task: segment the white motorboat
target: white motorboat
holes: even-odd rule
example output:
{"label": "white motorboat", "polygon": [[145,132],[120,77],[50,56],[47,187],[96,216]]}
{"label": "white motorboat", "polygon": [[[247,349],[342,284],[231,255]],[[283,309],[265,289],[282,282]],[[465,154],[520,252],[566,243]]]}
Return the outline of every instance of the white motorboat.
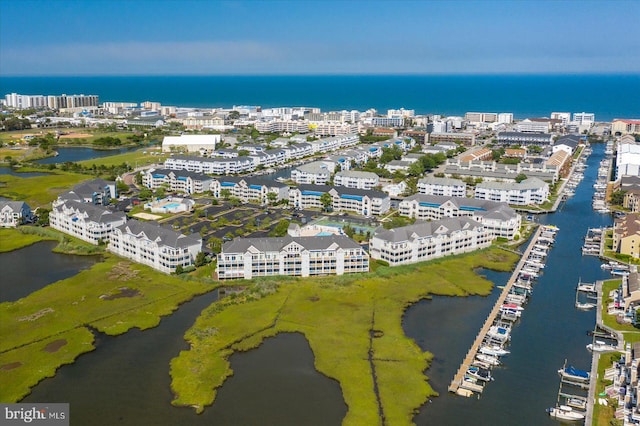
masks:
{"label": "white motorboat", "polygon": [[573,410],[571,407],[564,405],[559,405],[559,406],[548,408],[547,411],[550,416],[557,419],[571,421],[579,421],[585,419],[585,414],[581,412]]}
{"label": "white motorboat", "polygon": [[465,374],[469,376],[485,382],[493,380],[491,376],[491,373],[489,369],[487,369],[475,366],[470,366]]}
{"label": "white motorboat", "polygon": [[589,310],[595,308],[597,305],[593,303],[585,302],[576,302],[575,305],[576,308],[582,310]]}
{"label": "white motorboat", "polygon": [[492,339],[501,342],[506,342],[510,337],[510,329],[506,327],[494,325],[489,328],[487,335]]}
{"label": "white motorboat", "polygon": [[583,370],[578,369],[570,365],[570,366],[562,368],[558,370],[559,375],[564,379],[567,379],[571,381],[584,382],[589,382],[590,378],[590,372]]}
{"label": "white motorboat", "polygon": [[476,355],[476,359],[486,364],[495,366],[500,365],[500,361],[498,357],[497,356],[489,355],[483,353],[479,353],[477,354]]}
{"label": "white motorboat", "polygon": [[511,352],[497,345],[485,345],[480,348],[480,353],[488,355],[497,356],[497,357],[509,354]]}
{"label": "white motorboat", "polygon": [[606,343],[603,341],[599,341],[597,340],[593,342],[595,343],[589,344],[586,346],[589,351],[594,352],[606,352],[617,351],[617,347]]}

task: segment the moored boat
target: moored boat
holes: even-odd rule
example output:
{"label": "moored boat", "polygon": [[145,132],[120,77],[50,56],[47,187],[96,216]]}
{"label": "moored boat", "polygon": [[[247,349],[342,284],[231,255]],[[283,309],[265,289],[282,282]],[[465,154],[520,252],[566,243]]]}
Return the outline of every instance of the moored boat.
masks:
{"label": "moored boat", "polygon": [[587,382],[590,380],[590,372],[583,370],[578,369],[572,366],[569,366],[558,370],[559,375],[564,379],[568,379],[572,381]]}
{"label": "moored boat", "polygon": [[585,414],[581,412],[574,410],[570,407],[565,405],[559,405],[559,406],[548,408],[547,411],[550,416],[557,419],[571,421],[579,421],[585,419]]}
{"label": "moored boat", "polygon": [[497,356],[489,355],[481,353],[477,353],[479,354],[476,354],[476,359],[487,364],[495,366],[500,365],[500,361],[498,357]]}
{"label": "moored boat", "polygon": [[617,351],[617,347],[606,343],[603,341],[599,341],[597,340],[593,342],[595,343],[589,344],[586,346],[589,351],[596,352],[606,352]]}
{"label": "moored boat", "polygon": [[497,345],[485,345],[480,348],[480,352],[483,354],[495,356],[501,356],[506,355],[510,353],[511,352]]}

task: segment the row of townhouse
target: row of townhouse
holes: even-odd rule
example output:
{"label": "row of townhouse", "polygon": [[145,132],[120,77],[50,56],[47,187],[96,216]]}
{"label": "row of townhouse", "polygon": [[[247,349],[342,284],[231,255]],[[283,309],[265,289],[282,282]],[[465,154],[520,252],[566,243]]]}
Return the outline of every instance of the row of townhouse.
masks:
{"label": "row of townhouse", "polygon": [[288,235],[280,238],[238,238],[224,244],[217,258],[216,272],[220,280],[233,279],[250,279],[255,277],[281,275],[308,277],[312,276],[335,275],[369,272],[369,255],[359,244],[347,237],[341,235],[306,237],[293,237]]}
{"label": "row of townhouse", "polygon": [[495,237],[500,237],[512,240],[518,235],[521,224],[521,216],[505,203],[458,197],[451,197],[432,195],[417,194],[404,198],[399,204],[399,215],[422,220],[438,220],[445,218],[469,217],[480,223]]}
{"label": "row of townhouse", "polygon": [[147,223],[134,220],[128,220],[122,212],[115,212],[100,204],[94,203],[92,199],[82,199],[75,191],[77,187],[73,191],[61,194],[52,205],[52,209],[49,215],[50,227],[96,245],[102,242],[108,243],[107,249],[116,254],[139,263],[147,265],[162,272],[169,273],[175,272],[177,266],[187,267],[194,264],[196,256],[202,249],[202,240],[195,235],[187,236],[169,229],[164,228],[155,223]]}
{"label": "row of townhouse", "polygon": [[323,194],[328,194],[331,198],[331,208],[335,211],[349,211],[357,213],[364,216],[378,216],[386,213],[390,207],[390,197],[386,194],[380,191],[328,186],[324,185],[299,185],[301,186],[289,189],[289,206],[295,209],[324,208],[321,198]]}
{"label": "row of townhouse", "polygon": [[150,189],[154,190],[161,187],[166,187],[169,191],[191,194],[201,193],[210,190],[213,178],[204,174],[192,172],[185,170],[155,169],[152,168],[141,172],[143,185]]}
{"label": "row of townhouse", "polygon": [[448,218],[435,221],[418,223],[403,227],[386,230],[381,228],[375,232],[370,242],[370,258],[386,261],[392,266],[426,261],[450,255],[465,253],[488,247],[495,237],[490,231],[480,223],[470,218]]}
{"label": "row of townhouse", "polygon": [[542,204],[548,200],[549,194],[549,185],[545,182],[536,178],[528,178],[519,183],[503,182],[483,182],[476,185],[474,197],[481,200],[488,200],[496,202],[501,202],[513,205],[519,205]]}
{"label": "row of townhouse", "polygon": [[108,181],[101,179],[95,179],[77,184],[72,190],[62,193],[59,197],[64,200],[73,200],[86,203],[90,203],[96,205],[109,205],[110,201],[118,197],[117,189],[115,181]]}
{"label": "row of townhouse", "polygon": [[474,161],[464,162],[457,159],[448,159],[443,173],[448,177],[467,177],[480,178],[486,181],[514,181],[519,174],[523,174],[529,178],[537,178],[548,182],[555,183],[560,177],[560,168],[555,164],[545,163],[531,163],[503,164],[492,161]]}
{"label": "row of townhouse", "polygon": [[26,203],[22,201],[0,201],[0,227],[16,227],[22,224],[32,222],[34,218],[30,206]]}
{"label": "row of townhouse", "polygon": [[177,155],[165,159],[164,167],[171,170],[185,170],[193,172],[218,175],[223,175],[236,174],[248,172],[255,170],[255,164],[253,159],[245,156],[232,158],[207,158],[191,156]]}
{"label": "row of townhouse", "polygon": [[465,182],[459,179],[435,177],[427,177],[425,178],[419,179],[417,185],[418,193],[422,194],[455,197],[465,197],[467,186]]}
{"label": "row of townhouse", "polygon": [[[243,202],[256,202],[264,205],[271,201],[276,202],[289,198],[289,185],[266,179],[250,177],[236,177],[226,176],[213,179],[210,188],[212,195],[216,198],[224,198],[226,194],[225,191],[228,191],[229,196],[238,198]],[[269,194],[274,194],[270,198]]]}
{"label": "row of townhouse", "polygon": [[379,177],[376,173],[361,171],[354,171],[348,170],[346,171],[339,171],[334,175],[333,182],[335,186],[343,186],[349,188],[353,188],[367,190],[371,190],[379,185]]}

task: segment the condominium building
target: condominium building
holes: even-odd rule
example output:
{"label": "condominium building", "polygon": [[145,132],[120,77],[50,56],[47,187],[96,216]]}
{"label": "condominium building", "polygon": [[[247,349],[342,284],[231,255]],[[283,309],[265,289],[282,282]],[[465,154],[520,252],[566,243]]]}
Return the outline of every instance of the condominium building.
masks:
{"label": "condominium building", "polygon": [[542,204],[548,200],[549,194],[549,185],[545,182],[536,178],[528,178],[519,183],[501,182],[483,182],[476,185],[474,197],[477,199],[494,201],[495,202],[501,202],[513,205]]}
{"label": "condominium building", "polygon": [[121,212],[114,212],[102,206],[76,201],[58,201],[53,203],[53,207],[49,215],[49,224],[53,228],[70,235],[96,245],[102,242],[108,242],[111,234],[115,228],[126,223],[126,215]]}
{"label": "condominium building", "polygon": [[628,255],[634,258],[640,258],[640,215],[637,213],[628,213],[624,218],[615,220],[613,234],[613,250],[618,253]]}
{"label": "condominium building", "polygon": [[256,167],[253,159],[249,157],[221,158],[207,158],[192,156],[175,155],[165,160],[164,167],[173,170],[187,170],[193,172],[220,175],[225,175],[242,173],[255,170]]}
{"label": "condominium building", "polygon": [[551,126],[550,121],[546,120],[546,121],[537,120],[525,119],[516,124],[516,130],[519,132],[532,133],[530,132],[537,133],[545,133],[550,131]]}
{"label": "condominium building", "polygon": [[67,191],[59,195],[58,200],[71,201],[71,200],[98,205],[108,205],[111,199],[114,199],[118,197],[116,183],[113,181],[108,181],[101,179],[94,179],[75,185],[71,191]]}
{"label": "condominium building", "polygon": [[498,121],[498,113],[491,113],[471,112],[467,112],[464,117],[465,121],[473,123],[492,123]]}
{"label": "condominium building", "polygon": [[328,182],[334,170],[334,163],[319,161],[314,162],[308,163],[297,167],[291,171],[291,179],[298,184],[312,184],[323,185]]}
{"label": "condominium building", "polygon": [[251,279],[255,277],[281,275],[308,277],[310,276],[339,275],[369,271],[369,256],[359,244],[345,236],[339,235],[304,237],[293,237],[288,235],[280,238],[238,238],[223,244],[221,253],[217,257],[216,272],[220,280],[231,279]]}
{"label": "condominium building", "polygon": [[623,176],[640,176],[640,145],[634,142],[628,143],[624,142],[618,144],[616,155],[616,180],[620,179]]}
{"label": "condominium building", "polygon": [[514,239],[519,232],[521,221],[520,215],[505,203],[458,197],[453,197],[418,194],[404,198],[399,204],[399,211],[400,215],[423,220],[438,220],[443,218],[468,217],[480,222],[493,236]]}
{"label": "condominium building", "polygon": [[309,124],[310,129],[313,130],[314,134],[318,136],[332,136],[345,135],[357,133],[358,129],[358,125],[354,123],[341,122],[337,121],[314,121]]}
{"label": "condominium building", "polygon": [[29,205],[22,201],[4,201],[0,200],[0,227],[16,227],[19,225],[33,221],[33,215]]}
{"label": "condominium building", "polygon": [[620,136],[628,134],[640,134],[640,119],[617,119],[612,122],[611,133],[615,136]]}
{"label": "condominium building", "polygon": [[560,120],[563,126],[564,126],[568,125],[570,121],[571,115],[569,112],[552,112],[551,115],[551,119],[558,120]]}
{"label": "condominium building", "polygon": [[573,114],[573,122],[578,125],[583,126],[589,126],[595,123],[595,114],[593,113],[580,112],[580,113],[577,112]]}
{"label": "condominium building", "polygon": [[47,107],[47,97],[42,95],[23,95],[15,93],[5,94],[5,106],[18,109],[39,108]]}
{"label": "condominium building", "polygon": [[421,194],[454,197],[466,197],[466,183],[462,180],[450,178],[432,177],[430,176],[419,180],[417,185],[418,191]]}
{"label": "condominium building", "polygon": [[90,107],[97,107],[99,104],[99,97],[96,95],[86,95],[82,94],[78,95],[69,95],[63,94],[59,96],[51,95],[47,96],[47,106],[51,109],[66,109]]}
{"label": "condominium building", "polygon": [[272,120],[270,121],[260,121],[255,123],[255,129],[261,133],[280,133],[284,132],[295,133],[309,133],[309,122],[305,120]]}
{"label": "condominium building", "polygon": [[379,186],[379,176],[371,172],[355,171],[347,170],[337,172],[334,177],[334,186],[343,186],[349,188],[353,188],[369,190]]}
{"label": "condominium building", "polygon": [[163,227],[157,224],[135,220],[131,220],[115,228],[111,234],[108,250],[118,255],[139,263],[144,264],[164,273],[174,273],[177,266],[187,267],[194,264],[196,256],[202,249],[202,239],[195,235],[185,235]]}
{"label": "condominium building", "polygon": [[545,146],[553,144],[553,135],[546,133],[510,132],[500,132],[497,136],[497,143],[503,145],[532,145]]}
{"label": "condominium building", "polygon": [[[227,176],[213,179],[210,187],[212,195],[216,198],[224,198],[227,190],[229,196],[238,198],[243,202],[256,202],[263,205],[273,202],[281,201],[289,198],[289,186],[272,180],[252,177],[236,177]],[[275,194],[270,197],[269,194]]]}
{"label": "condominium building", "polygon": [[513,182],[519,174],[523,174],[529,177],[535,177],[545,181],[556,182],[560,176],[560,168],[556,165],[544,163],[526,163],[522,162],[517,164],[504,164],[493,161],[472,161],[464,162],[459,159],[449,159],[446,164],[444,174],[448,177],[454,176],[480,178],[486,181],[502,181]]}
{"label": "condominium building", "polygon": [[141,172],[142,176],[142,183],[148,188],[154,190],[161,187],[165,187],[170,191],[188,194],[203,193],[201,192],[209,191],[213,178],[201,173],[190,172],[186,170],[154,169],[153,168]]}
{"label": "condominium building", "polygon": [[476,133],[448,132],[433,132],[429,134],[429,143],[434,144],[445,142],[455,142],[464,144],[466,146],[474,146],[476,142]]}
{"label": "condominium building", "polygon": [[321,198],[323,194],[328,193],[331,198],[331,203],[330,207],[335,211],[351,211],[364,216],[381,215],[387,212],[390,207],[390,196],[380,191],[359,189],[340,187],[334,187],[323,185],[299,185],[301,186],[289,189],[289,206],[296,209],[321,208],[325,208]]}
{"label": "condominium building", "polygon": [[386,261],[392,266],[413,263],[435,259],[450,255],[466,253],[490,246],[494,237],[481,223],[469,218],[449,218],[430,222],[418,223],[408,226],[386,230],[387,229],[377,229],[370,242],[370,252],[371,258]]}

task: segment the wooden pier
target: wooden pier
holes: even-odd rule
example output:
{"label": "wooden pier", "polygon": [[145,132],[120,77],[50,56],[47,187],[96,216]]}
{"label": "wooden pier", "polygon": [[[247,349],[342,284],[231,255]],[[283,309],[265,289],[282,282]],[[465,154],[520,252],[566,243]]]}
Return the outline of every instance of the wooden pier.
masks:
{"label": "wooden pier", "polygon": [[528,246],[516,267],[514,271],[484,323],[481,329],[471,347],[467,353],[462,363],[448,388],[448,392],[456,393],[460,388],[464,389],[468,388],[464,382],[464,376],[467,371],[473,362],[477,353],[481,346],[490,328],[494,323],[500,312],[500,308],[505,302],[505,300],[525,263],[531,251],[536,244],[539,237],[544,227],[539,227],[536,231]]}

